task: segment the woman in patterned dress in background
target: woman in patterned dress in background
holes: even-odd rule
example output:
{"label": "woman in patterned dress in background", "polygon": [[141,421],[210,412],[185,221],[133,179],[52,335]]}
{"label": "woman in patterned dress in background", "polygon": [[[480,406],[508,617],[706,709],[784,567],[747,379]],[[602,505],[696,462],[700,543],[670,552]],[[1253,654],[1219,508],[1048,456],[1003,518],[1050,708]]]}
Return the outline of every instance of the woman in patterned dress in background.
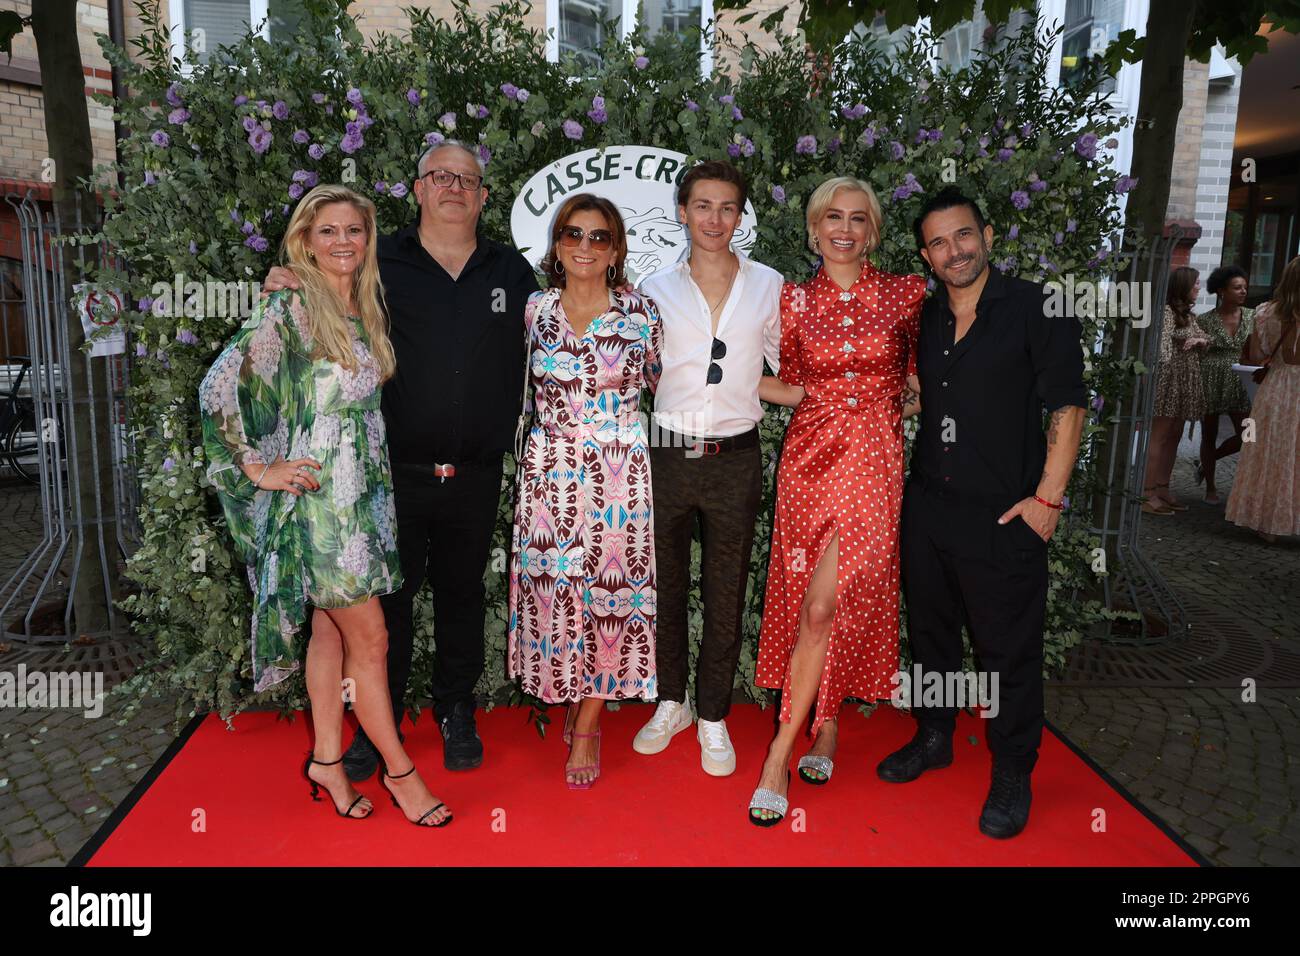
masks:
{"label": "woman in patterned dress in background", "polygon": [[1180,267],[1172,271],[1168,284],[1167,302],[1163,312],[1155,394],[1149,441],[1142,512],[1150,514],[1169,515],[1188,508],[1173,495],[1169,485],[1178,445],[1185,422],[1200,420],[1204,412],[1204,394],[1200,372],[1201,352],[1208,344],[1208,339],[1197,323],[1191,311],[1200,290],[1199,272],[1189,267]]}
{"label": "woman in patterned dress in background", "polygon": [[[1201,360],[1201,376],[1205,399],[1205,408],[1202,420],[1201,453],[1197,465],[1197,480],[1206,482],[1205,502],[1219,504],[1215,475],[1217,461],[1240,451],[1245,418],[1251,412],[1249,395],[1232,365],[1241,361],[1254,327],[1254,311],[1243,306],[1248,294],[1247,275],[1239,266],[1231,265],[1214,269],[1206,282],[1207,291],[1218,296],[1216,307],[1198,316],[1197,323],[1211,341]],[[1219,419],[1224,413],[1230,417],[1235,433],[1216,447]]]}
{"label": "woman in patterned dress in background", "polygon": [[880,272],[866,257],[879,245],[882,218],[878,200],[867,182],[840,176],[821,184],[808,200],[808,246],[824,260],[815,277],[802,284],[786,283],[781,294],[780,379],[764,381],[763,399],[797,407],[785,435],[777,480],[777,501],[755,679],[757,686],[782,689],[780,721],[748,813],[751,824],[770,827],[784,818],[789,762],[800,726],[814,701],[813,748],[799,762],[799,776],[809,784],[826,784],[832,773],[839,709],[847,696],[871,701],[890,696],[899,662],[899,523],[903,485],[902,417],[917,413],[915,363],[920,308],[926,287],[923,277]]}
{"label": "woman in patterned dress in background", "polygon": [[552,286],[530,297],[525,313],[536,418],[519,465],[509,595],[508,676],[521,678],[522,689],[548,703],[568,703],[564,740],[571,748],[564,774],[570,789],[588,789],[599,775],[599,717],[606,699],[655,699],[655,563],[648,445],[639,410],[640,389],[658,385],[662,332],[653,301],[626,288],[626,228],[615,205],[591,194],[573,194],[561,204],[552,226],[550,248],[541,266]]}
{"label": "woman in patterned dress in background", "polygon": [[1253,529],[1268,542],[1279,536],[1300,535],[1300,256],[1289,261],[1271,300],[1257,308],[1249,358],[1268,369],[1256,392],[1251,414],[1255,422],[1255,441],[1245,443],[1225,511],[1225,517],[1237,525]]}
{"label": "woman in patterned dress in background", "polygon": [[285,290],[263,299],[210,368],[198,390],[208,474],[221,503],[238,553],[246,561],[254,598],[251,656],[255,691],[263,691],[298,670],[297,638],[309,604],[313,607],[305,673],[315,742],[303,768],[315,801],[323,785],[339,815],[360,820],[373,811],[370,801],[356,792],[341,768],[344,681],[352,682],[354,712],[384,760],[386,785],[410,822],[440,827],[452,819],[444,804],[431,795],[399,741],[390,704],[386,666],[387,634],[378,596],[396,591],[402,582],[395,532],[391,481],[379,386],[395,371],[377,268],[375,205],[342,186],[319,185],[302,198],[288,225],[280,256],[300,280],[302,293]]}

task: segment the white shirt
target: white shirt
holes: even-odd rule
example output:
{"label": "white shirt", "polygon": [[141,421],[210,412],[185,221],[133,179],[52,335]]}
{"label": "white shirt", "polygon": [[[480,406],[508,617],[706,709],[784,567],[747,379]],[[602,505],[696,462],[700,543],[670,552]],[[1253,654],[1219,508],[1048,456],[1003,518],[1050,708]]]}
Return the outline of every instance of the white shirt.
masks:
{"label": "white shirt", "polygon": [[658,426],[694,438],[732,437],[751,430],[764,416],[758,393],[765,358],[774,372],[779,370],[780,299],[783,277],[778,271],[752,260],[733,247],[739,261],[739,271],[719,317],[716,337],[726,345],[726,355],[718,361],[723,373],[719,384],[707,384],[714,336],[708,302],[691,275],[688,257],[642,280],[639,288],[656,303],[662,325],[662,374],[655,394],[653,418]]}

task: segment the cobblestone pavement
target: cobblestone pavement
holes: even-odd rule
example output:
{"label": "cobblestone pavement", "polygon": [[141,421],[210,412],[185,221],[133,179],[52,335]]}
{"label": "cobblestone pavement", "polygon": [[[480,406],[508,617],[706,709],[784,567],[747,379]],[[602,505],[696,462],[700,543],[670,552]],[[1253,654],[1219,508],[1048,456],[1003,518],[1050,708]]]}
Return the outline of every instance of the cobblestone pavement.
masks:
{"label": "cobblestone pavement", "polygon": [[[1048,716],[1053,724],[1209,859],[1220,865],[1300,865],[1300,688],[1260,685],[1257,702],[1244,703],[1241,690],[1222,688],[1141,688],[1051,683],[1047,691]],[[73,710],[3,709],[0,718],[0,865],[64,865],[88,839],[172,741],[172,702],[151,702],[122,727],[116,721],[122,705],[110,696],[102,718],[89,721]],[[1150,519],[1143,529],[1144,546],[1186,601],[1233,609],[1256,630],[1283,645],[1295,647],[1300,594],[1294,583],[1300,564],[1300,545],[1294,539],[1271,545],[1222,520],[1222,507],[1204,505],[1191,477],[1192,446],[1184,442],[1173,485],[1192,509],[1174,518]],[[7,577],[39,536],[39,507],[33,489],[0,483],[0,581]],[[32,651],[15,646],[0,655],[0,669],[8,670]],[[1232,461],[1220,465],[1220,494],[1224,501],[1231,486]],[[43,652],[46,669],[59,670],[57,649]]]}

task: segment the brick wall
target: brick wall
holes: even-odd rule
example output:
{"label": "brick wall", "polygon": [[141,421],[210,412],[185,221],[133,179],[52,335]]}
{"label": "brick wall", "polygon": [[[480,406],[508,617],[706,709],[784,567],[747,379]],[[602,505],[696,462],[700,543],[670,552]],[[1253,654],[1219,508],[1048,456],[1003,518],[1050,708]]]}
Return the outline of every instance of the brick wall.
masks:
{"label": "brick wall", "polygon": [[1203,227],[1202,239],[1193,250],[1189,264],[1201,271],[1202,294],[1197,306],[1209,309],[1215,299],[1203,290],[1209,272],[1221,264],[1229,192],[1235,171],[1232,162],[1238,101],[1241,84],[1241,71],[1235,60],[1229,60],[1236,75],[1229,80],[1219,80],[1209,84],[1201,151],[1197,163],[1196,219]]}

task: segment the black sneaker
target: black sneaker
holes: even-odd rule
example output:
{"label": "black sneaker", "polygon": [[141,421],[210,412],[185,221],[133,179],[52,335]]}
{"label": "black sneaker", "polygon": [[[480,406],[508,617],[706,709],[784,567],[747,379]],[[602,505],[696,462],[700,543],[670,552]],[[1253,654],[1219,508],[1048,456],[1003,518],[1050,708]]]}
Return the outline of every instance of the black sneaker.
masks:
{"label": "black sneaker", "polygon": [[[345,773],[350,781],[357,782],[367,779],[375,773],[381,760],[378,753],[363,728],[359,727],[352,742],[342,758]],[[399,740],[404,741],[404,735],[399,731]]]}
{"label": "black sneaker", "polygon": [[1031,801],[1030,772],[994,764],[990,789],[979,820],[979,829],[985,835],[1000,839],[1011,838],[1020,833],[1026,825],[1029,817]]}
{"label": "black sneaker", "polygon": [[927,770],[947,767],[953,762],[952,735],[932,726],[920,726],[910,742],[881,761],[877,768],[877,776],[886,782],[905,783],[914,780]]}
{"label": "black sneaker", "polygon": [[452,712],[440,721],[440,727],[444,742],[444,765],[447,770],[460,770],[476,768],[481,765],[483,757],[483,744],[477,733],[474,715],[474,703],[470,701],[461,701],[453,705]]}

